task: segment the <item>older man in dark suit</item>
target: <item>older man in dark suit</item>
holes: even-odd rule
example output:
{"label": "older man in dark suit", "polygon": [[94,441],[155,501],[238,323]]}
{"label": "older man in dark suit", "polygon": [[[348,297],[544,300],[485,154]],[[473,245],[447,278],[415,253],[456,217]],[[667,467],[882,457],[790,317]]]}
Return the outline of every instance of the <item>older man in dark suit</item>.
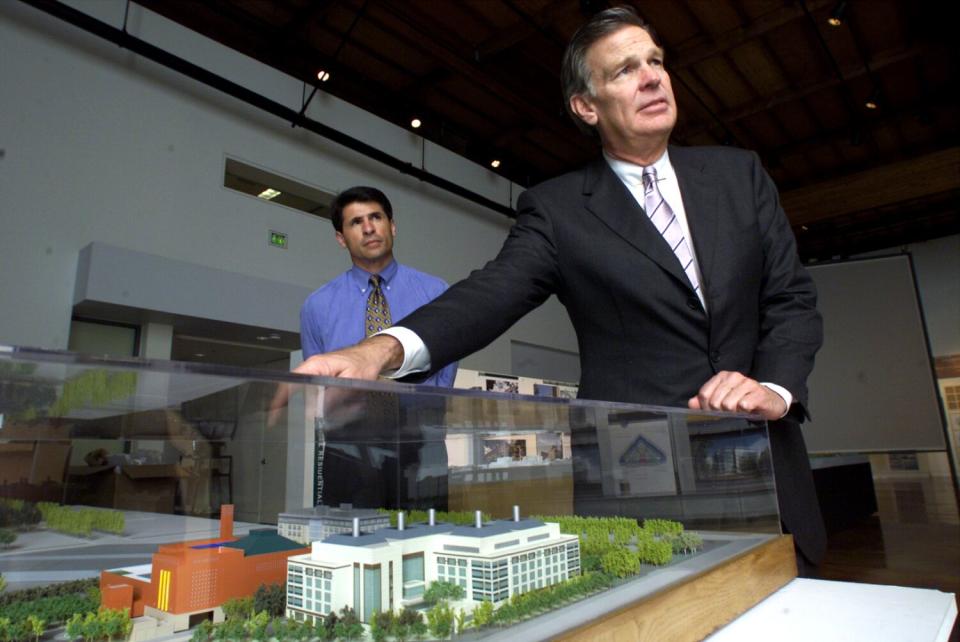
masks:
{"label": "older man in dark suit", "polygon": [[529,189],[519,198],[517,222],[496,259],[399,323],[392,336],[375,337],[353,348],[305,362],[300,372],[368,378],[393,368],[399,375],[432,370],[481,348],[554,293],[565,306],[578,336],[582,366],[580,394],[585,398],[757,413],[771,421],[770,433],[782,518],[807,560],[815,562],[824,554],[825,537],[799,424],[806,414],[806,381],[823,338],[814,285],[797,258],[794,237],[779,203],[776,189],[754,153],[727,148],[680,148],[667,145],[677,114],[669,76],[654,32],[630,8],[618,7],[599,13],[575,34],[565,54],[562,75],[567,106],[578,125],[599,135],[603,156],[586,167]]}

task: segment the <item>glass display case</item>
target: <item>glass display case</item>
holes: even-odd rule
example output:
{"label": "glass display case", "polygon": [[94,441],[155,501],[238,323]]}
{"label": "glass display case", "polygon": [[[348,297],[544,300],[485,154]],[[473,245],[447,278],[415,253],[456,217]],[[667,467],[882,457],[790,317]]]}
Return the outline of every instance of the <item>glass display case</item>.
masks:
{"label": "glass display case", "polygon": [[[276,582],[288,600],[283,614],[293,622],[318,626],[328,613],[348,605],[365,627],[383,611],[428,611],[423,596],[435,580],[462,587],[451,607],[472,638],[544,639],[577,629],[781,539],[766,423],[745,416],[561,398],[432,388],[391,382],[363,382],[161,361],[104,359],[50,351],[0,348],[0,529],[0,572],[6,587],[0,613],[14,594],[69,580],[94,579],[104,606],[124,606],[153,624],[136,623],[138,640],[223,619],[222,602]],[[549,589],[601,570],[613,578],[605,555],[614,551],[642,559],[637,569],[547,609],[549,617],[525,615],[503,627],[483,628],[474,608],[485,601],[495,607],[522,602],[514,596]],[[681,531],[691,534],[687,548],[673,540],[670,560],[644,561],[640,550]],[[625,519],[576,521],[572,516]],[[607,542],[589,541],[599,528]]]}

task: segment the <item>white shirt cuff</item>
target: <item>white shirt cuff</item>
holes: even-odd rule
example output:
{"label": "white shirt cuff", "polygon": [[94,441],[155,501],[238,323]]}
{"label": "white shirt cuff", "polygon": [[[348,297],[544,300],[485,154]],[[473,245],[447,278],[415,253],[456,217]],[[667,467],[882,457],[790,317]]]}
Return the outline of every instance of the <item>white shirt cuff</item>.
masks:
{"label": "white shirt cuff", "polygon": [[385,334],[393,337],[401,343],[404,353],[403,363],[397,370],[381,372],[381,376],[392,379],[398,379],[410,374],[424,372],[430,370],[431,362],[429,351],[420,337],[411,330],[398,326],[393,326],[375,334]]}
{"label": "white shirt cuff", "polygon": [[786,411],[782,414],[780,418],[784,417],[789,411],[793,401],[793,395],[785,388],[776,384],[765,382],[761,382],[761,384],[774,392],[784,400],[786,404]]}

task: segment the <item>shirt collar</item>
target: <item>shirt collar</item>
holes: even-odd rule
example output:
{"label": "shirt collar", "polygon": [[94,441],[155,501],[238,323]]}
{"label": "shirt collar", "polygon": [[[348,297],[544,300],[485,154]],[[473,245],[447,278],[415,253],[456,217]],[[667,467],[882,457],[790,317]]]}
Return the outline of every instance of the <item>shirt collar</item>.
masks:
{"label": "shirt collar", "polygon": [[[630,162],[615,158],[603,150],[604,158],[612,170],[622,182],[629,186],[632,185],[642,185],[642,174],[644,167]],[[673,180],[674,174],[667,149],[658,160],[653,163],[652,167],[656,170],[658,182],[665,180]]]}
{"label": "shirt collar", "polygon": [[[372,274],[354,265],[348,272],[353,282],[361,291],[365,291],[369,284],[369,280]],[[384,284],[389,285],[398,271],[398,263],[393,259],[379,274]]]}

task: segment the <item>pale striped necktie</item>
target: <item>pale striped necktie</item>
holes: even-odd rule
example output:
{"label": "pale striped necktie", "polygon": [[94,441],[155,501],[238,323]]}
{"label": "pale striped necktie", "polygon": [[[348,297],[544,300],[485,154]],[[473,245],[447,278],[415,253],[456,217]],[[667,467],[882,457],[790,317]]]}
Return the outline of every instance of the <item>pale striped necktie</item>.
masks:
{"label": "pale striped necktie", "polygon": [[644,208],[651,221],[675,254],[695,291],[699,294],[700,285],[689,244],[684,235],[683,230],[676,216],[661,194],[657,184],[657,176],[655,167],[643,168],[642,177],[644,192]]}

